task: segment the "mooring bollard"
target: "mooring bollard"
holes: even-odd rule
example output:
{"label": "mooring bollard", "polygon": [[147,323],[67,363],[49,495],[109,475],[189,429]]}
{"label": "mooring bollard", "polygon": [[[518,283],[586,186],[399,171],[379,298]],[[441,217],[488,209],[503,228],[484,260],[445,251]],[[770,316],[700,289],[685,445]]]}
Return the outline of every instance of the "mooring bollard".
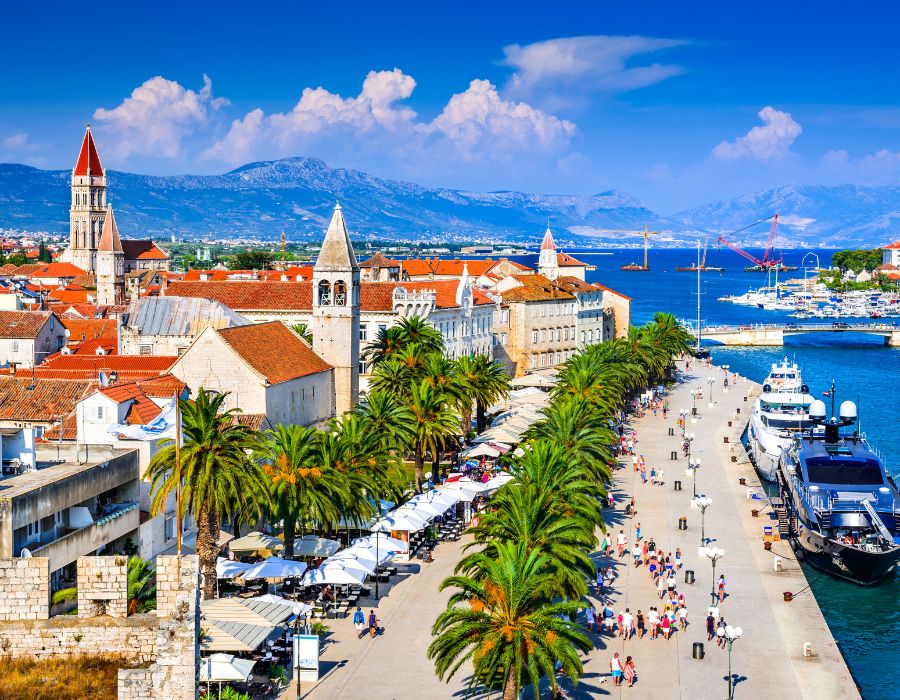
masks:
{"label": "mooring bollard", "polygon": [[723,436],[723,442],[726,444],[730,443],[729,442],[729,437],[727,436]]}
{"label": "mooring bollard", "polygon": [[693,659],[701,660],[705,657],[704,644],[701,642],[693,642],[693,649],[692,653]]}
{"label": "mooring bollard", "polygon": [[675,480],[674,483],[674,490],[677,491],[681,491],[682,489],[682,484],[680,480]]}
{"label": "mooring bollard", "polygon": [[687,519],[685,516],[681,516],[678,522],[678,526],[679,530],[687,530]]}
{"label": "mooring bollard", "polygon": [[741,412],[741,410],[739,406],[737,409],[736,407],[736,414],[738,414],[738,416]]}
{"label": "mooring bollard", "polygon": [[669,427],[668,430],[668,435],[670,436],[674,436],[674,429],[673,427]]}
{"label": "mooring bollard", "polygon": [[677,460],[678,458],[678,452],[674,450],[670,452],[670,460]]}

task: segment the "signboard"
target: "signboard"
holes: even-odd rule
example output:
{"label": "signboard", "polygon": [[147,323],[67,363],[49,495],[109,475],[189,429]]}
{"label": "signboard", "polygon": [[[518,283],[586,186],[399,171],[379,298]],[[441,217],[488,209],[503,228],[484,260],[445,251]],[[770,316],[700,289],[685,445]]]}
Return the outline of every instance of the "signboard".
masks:
{"label": "signboard", "polygon": [[294,679],[298,681],[319,681],[319,656],[320,644],[318,635],[295,635],[293,642]]}

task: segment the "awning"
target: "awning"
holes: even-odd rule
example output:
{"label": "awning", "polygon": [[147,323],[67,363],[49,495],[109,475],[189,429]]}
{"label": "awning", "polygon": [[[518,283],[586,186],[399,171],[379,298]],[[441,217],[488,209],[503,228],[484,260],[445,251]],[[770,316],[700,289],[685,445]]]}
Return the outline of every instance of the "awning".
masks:
{"label": "awning", "polygon": [[251,659],[239,658],[229,654],[221,653],[216,653],[200,660],[199,678],[200,682],[224,682],[237,681],[244,682],[248,681],[256,662]]}
{"label": "awning", "polygon": [[204,651],[254,651],[269,638],[279,634],[278,628],[274,626],[255,625],[233,622],[205,619],[202,624],[205,634],[200,647]]}
{"label": "awning", "polygon": [[464,457],[477,457],[484,456],[494,458],[500,457],[500,451],[491,446],[486,443],[480,443],[466,450],[462,453]]}
{"label": "awning", "polygon": [[205,618],[219,622],[229,622],[260,626],[275,626],[283,622],[293,614],[291,607],[254,598],[248,599],[224,598],[205,601],[201,601],[201,613]]}
{"label": "awning", "polygon": [[218,557],[216,565],[216,572],[217,578],[226,579],[231,579],[240,577],[246,570],[253,565],[250,564]]}

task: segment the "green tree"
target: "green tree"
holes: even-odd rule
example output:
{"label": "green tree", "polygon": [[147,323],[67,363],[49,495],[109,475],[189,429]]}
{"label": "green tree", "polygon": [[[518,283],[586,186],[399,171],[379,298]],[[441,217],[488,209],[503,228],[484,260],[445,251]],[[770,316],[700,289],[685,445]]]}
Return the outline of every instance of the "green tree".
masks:
{"label": "green tree", "polygon": [[413,417],[413,446],[415,466],[415,487],[417,493],[421,492],[424,462],[429,452],[435,459],[448,441],[459,434],[458,416],[449,406],[443,392],[424,382],[411,384],[408,407]]}
{"label": "green tree", "polygon": [[291,326],[291,329],[305,341],[311,346],[313,342],[313,337],[311,331],[306,323],[296,323]]}
{"label": "green tree", "polygon": [[228,268],[235,270],[259,270],[268,268],[274,260],[274,254],[268,251],[248,250],[243,250],[234,254],[228,261]]}
{"label": "green tree", "polygon": [[155,583],[156,575],[155,569],[149,562],[137,556],[129,558],[127,566],[128,614],[149,612],[156,609],[156,587]]}
{"label": "green tree", "polygon": [[48,263],[52,262],[52,257],[50,251],[46,247],[43,239],[39,242],[38,253],[38,261]]}
{"label": "green tree", "polygon": [[197,521],[196,549],[204,576],[204,593],[207,598],[213,598],[216,577],[215,567],[218,550],[217,543],[221,522],[232,515],[239,503],[260,512],[266,503],[266,482],[260,467],[248,456],[257,444],[256,434],[248,427],[237,423],[238,409],[225,410],[224,405],[227,394],[201,389],[195,401],[182,400],[180,404],[183,437],[180,474],[176,468],[175,442],[165,446],[156,453],[149,464],[147,472],[153,494],[151,509],[154,515],[164,512],[168,496],[175,492],[180,480],[182,492],[180,517],[189,512]]}
{"label": "green tree", "polygon": [[488,407],[508,396],[511,388],[510,379],[502,365],[483,354],[472,356],[463,356],[456,361],[456,369],[464,389],[464,397],[459,407],[467,434],[471,423],[471,405],[474,400],[476,420],[476,430],[479,434],[486,429],[486,412]]}
{"label": "green tree", "polygon": [[517,700],[521,687],[530,682],[536,689],[541,678],[546,677],[555,691],[555,665],[558,660],[564,672],[576,682],[584,671],[579,654],[594,648],[591,642],[572,619],[584,604],[577,602],[556,600],[546,592],[552,590],[556,579],[549,558],[538,550],[530,549],[523,543],[506,542],[498,544],[494,557],[481,553],[471,564],[479,573],[473,576],[453,575],[441,583],[441,590],[454,587],[447,609],[440,614],[432,629],[435,638],[428,648],[428,657],[434,660],[438,677],[447,681],[467,662],[471,662],[474,670],[469,680],[467,697],[487,689],[502,688],[502,700]]}

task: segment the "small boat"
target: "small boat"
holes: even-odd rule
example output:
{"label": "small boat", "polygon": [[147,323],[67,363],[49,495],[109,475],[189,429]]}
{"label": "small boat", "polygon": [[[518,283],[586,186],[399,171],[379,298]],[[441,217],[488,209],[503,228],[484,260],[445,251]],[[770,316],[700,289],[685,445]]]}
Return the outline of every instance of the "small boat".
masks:
{"label": "small boat", "polygon": [[631,264],[624,265],[620,267],[620,271],[649,271],[650,268],[636,263],[629,263]]}
{"label": "small boat", "polygon": [[798,435],[792,445],[782,453],[778,473],[778,484],[784,510],[779,514],[798,557],[831,575],[865,586],[873,585],[894,574],[900,559],[900,532],[898,528],[900,493],[894,480],[886,471],[883,461],[858,431],[843,435],[839,430],[857,422],[857,407],[850,401],[841,402],[838,416],[834,416],[834,388],[832,384],[832,418],[826,419],[826,403],[817,399],[810,407],[809,416],[815,427],[806,433]]}
{"label": "small boat", "polygon": [[[725,272],[725,267],[710,266],[703,266],[699,267],[699,272]],[[683,267],[676,267],[676,271],[683,272],[697,272],[698,268],[695,263],[690,266]]]}

